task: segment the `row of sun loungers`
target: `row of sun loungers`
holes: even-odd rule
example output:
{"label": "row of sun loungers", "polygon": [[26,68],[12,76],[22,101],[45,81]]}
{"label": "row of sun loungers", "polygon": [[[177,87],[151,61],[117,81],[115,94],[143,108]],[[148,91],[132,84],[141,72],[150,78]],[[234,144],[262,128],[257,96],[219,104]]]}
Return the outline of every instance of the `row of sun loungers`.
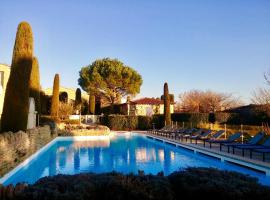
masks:
{"label": "row of sun loungers", "polygon": [[[264,162],[266,158],[266,154],[270,153],[270,137],[266,137],[266,133],[260,132],[250,139],[250,140],[243,144],[238,141],[241,140],[242,134],[241,132],[237,132],[229,136],[228,138],[224,139],[225,132],[226,131],[222,130],[215,132],[211,130],[199,129],[192,129],[174,128],[170,126],[166,126],[159,130],[149,130],[150,133],[160,136],[166,137],[184,142],[184,140],[187,144],[188,140],[191,143],[195,142],[196,146],[198,143],[198,141],[202,142],[205,148],[208,143],[211,149],[213,144],[219,145],[219,150],[222,151],[222,148],[227,147],[227,152],[235,154],[235,152],[237,149],[242,151],[242,156],[245,156],[245,151],[249,151],[250,158],[252,158],[254,153],[262,154],[262,159]],[[232,148],[232,153],[231,151]]]}

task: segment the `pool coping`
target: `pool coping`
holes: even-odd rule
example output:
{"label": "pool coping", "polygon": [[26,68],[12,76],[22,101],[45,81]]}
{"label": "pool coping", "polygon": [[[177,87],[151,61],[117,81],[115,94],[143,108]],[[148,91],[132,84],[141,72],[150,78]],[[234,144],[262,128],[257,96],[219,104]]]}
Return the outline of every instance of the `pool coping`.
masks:
{"label": "pool coping", "polygon": [[263,162],[255,160],[252,160],[245,157],[242,158],[242,157],[235,155],[217,151],[212,149],[204,148],[194,144],[187,144],[172,140],[172,139],[162,137],[150,134],[146,132],[141,132],[141,133],[150,138],[155,140],[159,140],[162,142],[172,144],[176,146],[177,147],[179,147],[193,151],[195,154],[198,153],[216,158],[220,160],[222,162],[228,162],[239,165],[243,167],[250,168],[250,169],[263,172],[266,176],[270,177],[270,166]]}
{"label": "pool coping", "polygon": [[113,135],[102,135],[100,136],[58,136],[48,143],[38,150],[33,154],[26,159],[10,171],[2,176],[0,179],[0,184],[4,184],[7,180],[21,169],[31,162],[32,160],[36,158],[42,153],[48,149],[57,142],[60,141],[68,141],[72,140],[75,141],[90,140],[103,139],[107,139]]}

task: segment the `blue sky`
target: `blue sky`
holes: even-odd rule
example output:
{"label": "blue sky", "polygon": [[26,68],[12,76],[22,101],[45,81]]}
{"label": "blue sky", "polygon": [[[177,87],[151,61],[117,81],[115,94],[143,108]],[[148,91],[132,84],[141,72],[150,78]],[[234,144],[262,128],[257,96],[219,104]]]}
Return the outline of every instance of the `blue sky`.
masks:
{"label": "blue sky", "polygon": [[78,73],[81,67],[92,63],[95,59],[106,57],[117,58],[138,71],[142,76],[144,81],[139,97],[146,96],[160,96],[163,89],[163,82],[168,81],[170,92],[177,96],[182,92],[193,89],[212,90],[231,93],[242,97],[247,104],[252,92],[259,87],[267,87],[263,79],[263,73],[270,68],[270,0],[95,0],[48,0],[44,1],[26,0],[0,0],[1,9],[0,20],[0,63],[10,64],[17,26],[22,21],[28,21],[31,25],[34,33],[35,55],[39,58],[42,87],[46,88],[52,86],[54,74],[59,72],[62,86],[77,88]]}

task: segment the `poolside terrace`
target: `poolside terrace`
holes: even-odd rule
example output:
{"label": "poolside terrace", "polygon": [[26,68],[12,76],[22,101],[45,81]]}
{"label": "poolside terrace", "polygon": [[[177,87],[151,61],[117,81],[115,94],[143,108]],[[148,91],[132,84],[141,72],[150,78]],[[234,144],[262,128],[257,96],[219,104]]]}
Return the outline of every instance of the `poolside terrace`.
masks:
{"label": "poolside terrace", "polygon": [[155,134],[150,132],[143,132],[146,136],[156,140],[159,140],[163,142],[168,143],[181,148],[184,148],[193,152],[202,154],[219,159],[223,162],[229,162],[235,164],[255,170],[264,173],[268,176],[270,176],[270,154],[265,154],[265,159],[263,162],[263,155],[255,152],[252,153],[252,158],[250,158],[250,154],[249,150],[244,150],[244,157],[241,149],[235,149],[234,155],[232,152],[228,153],[227,147],[223,147],[220,151],[220,144],[212,144],[210,149],[209,143],[204,144],[204,142],[200,140],[197,141],[197,145],[193,140],[193,142],[189,139],[181,139],[168,134],[160,135]]}

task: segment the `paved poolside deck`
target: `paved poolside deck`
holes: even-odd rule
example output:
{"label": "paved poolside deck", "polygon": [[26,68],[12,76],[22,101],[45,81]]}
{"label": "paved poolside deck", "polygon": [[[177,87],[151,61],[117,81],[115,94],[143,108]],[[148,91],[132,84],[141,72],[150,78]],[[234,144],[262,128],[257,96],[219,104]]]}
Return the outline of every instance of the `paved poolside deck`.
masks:
{"label": "paved poolside deck", "polygon": [[196,145],[194,140],[191,144],[189,138],[186,142],[186,140],[181,141],[177,139],[172,138],[163,136],[159,136],[155,134],[144,132],[140,132],[154,139],[161,140],[162,142],[166,142],[192,151],[195,153],[199,153],[217,158],[221,160],[223,162],[230,162],[236,164],[256,170],[260,171],[264,173],[268,176],[270,176],[270,155],[266,153],[265,162],[262,161],[262,154],[260,154],[253,152],[252,160],[249,156],[250,156],[249,151],[245,151],[245,155],[243,158],[242,154],[242,150],[236,149],[235,150],[235,154],[229,153],[227,151],[227,147],[223,147],[221,152],[219,144],[212,144],[212,148],[211,149],[209,143],[206,143],[206,144],[205,148],[202,141],[198,141]]}

